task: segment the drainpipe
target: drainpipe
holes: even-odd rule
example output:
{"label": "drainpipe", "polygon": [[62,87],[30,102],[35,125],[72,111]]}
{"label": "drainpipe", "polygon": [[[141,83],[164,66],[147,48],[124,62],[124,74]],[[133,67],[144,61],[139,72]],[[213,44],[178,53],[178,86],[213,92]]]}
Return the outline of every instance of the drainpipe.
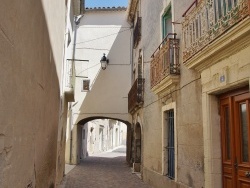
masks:
{"label": "drainpipe", "polygon": [[[83,17],[82,13],[81,15],[75,16],[74,17],[74,39],[73,48],[72,55],[73,65],[75,65],[75,61],[74,63],[75,57],[75,51],[76,45],[77,33],[77,29],[81,19]],[[70,139],[70,164],[72,164],[72,155],[73,135],[72,130],[73,132],[73,115],[72,102],[70,102],[71,111],[70,118],[70,126],[71,130]]]}
{"label": "drainpipe", "polygon": [[131,31],[130,42],[130,51],[131,61],[130,59],[131,63],[131,84],[133,85],[134,80],[133,79],[133,74],[134,64],[133,57],[134,53],[133,55],[133,48],[134,50],[133,45],[133,39],[134,35],[133,37],[134,29],[134,24],[132,24],[131,29],[132,27]]}
{"label": "drainpipe", "polygon": [[70,103],[70,117],[69,121],[70,125],[70,164],[72,164],[72,140],[73,136],[72,135],[73,123],[72,118],[73,120],[72,115],[73,115],[72,108],[72,103]]}

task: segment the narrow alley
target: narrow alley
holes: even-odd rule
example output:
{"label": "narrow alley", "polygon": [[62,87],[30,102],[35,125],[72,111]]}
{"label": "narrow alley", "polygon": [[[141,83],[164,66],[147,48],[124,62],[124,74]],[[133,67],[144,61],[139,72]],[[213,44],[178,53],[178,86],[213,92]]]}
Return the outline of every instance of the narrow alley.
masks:
{"label": "narrow alley", "polygon": [[0,188],[162,188],[250,188],[250,0],[24,0],[0,0],[0,181]]}
{"label": "narrow alley", "polygon": [[[146,184],[135,174],[131,173],[131,169],[128,166],[125,160],[126,154],[126,147],[119,147],[115,149],[115,150],[93,155],[88,157],[81,161],[81,163],[73,168],[64,178],[64,180],[59,188],[82,188],[80,187],[89,188],[126,188],[151,188]],[[66,170],[71,167],[67,165]]]}

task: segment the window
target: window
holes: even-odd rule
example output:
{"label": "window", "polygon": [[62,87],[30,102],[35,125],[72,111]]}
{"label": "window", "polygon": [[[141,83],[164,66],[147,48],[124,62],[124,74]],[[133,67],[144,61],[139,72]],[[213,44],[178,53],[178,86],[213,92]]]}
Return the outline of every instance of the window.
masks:
{"label": "window", "polygon": [[143,73],[142,60],[142,56],[141,51],[140,49],[140,54],[138,60],[138,78],[143,78]]}
{"label": "window", "polygon": [[171,5],[165,12],[162,17],[162,28],[163,40],[167,35],[168,33],[172,33],[172,20]]}
{"label": "window", "polygon": [[174,110],[172,109],[167,111],[166,112],[166,120],[167,142],[167,148],[166,146],[167,152],[167,172],[167,176],[171,179],[175,179],[175,151],[174,134]]}
{"label": "window", "polygon": [[82,132],[83,140],[85,140],[85,129],[83,127],[83,134]]}
{"label": "window", "polygon": [[90,90],[89,83],[90,85],[90,80],[83,80],[83,84],[82,91],[89,91]]}
{"label": "window", "polygon": [[[171,6],[167,8],[162,17],[162,38],[165,39],[169,33],[172,33],[172,19]],[[165,72],[168,69],[169,65],[170,62],[168,60],[170,55],[170,57],[174,54],[172,53],[171,55],[171,49],[168,54],[168,52],[165,52],[163,55],[162,64],[162,68]],[[171,58],[170,59],[171,61]]]}

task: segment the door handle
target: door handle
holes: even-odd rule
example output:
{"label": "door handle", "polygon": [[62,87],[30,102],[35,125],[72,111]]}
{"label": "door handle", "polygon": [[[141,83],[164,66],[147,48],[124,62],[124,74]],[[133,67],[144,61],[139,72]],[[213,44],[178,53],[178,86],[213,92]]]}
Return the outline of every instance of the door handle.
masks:
{"label": "door handle", "polygon": [[246,172],[245,173],[245,177],[249,178],[250,176],[250,172],[248,171]]}
{"label": "door handle", "polygon": [[234,166],[237,170],[238,166],[238,163],[236,163],[238,162],[234,163]]}

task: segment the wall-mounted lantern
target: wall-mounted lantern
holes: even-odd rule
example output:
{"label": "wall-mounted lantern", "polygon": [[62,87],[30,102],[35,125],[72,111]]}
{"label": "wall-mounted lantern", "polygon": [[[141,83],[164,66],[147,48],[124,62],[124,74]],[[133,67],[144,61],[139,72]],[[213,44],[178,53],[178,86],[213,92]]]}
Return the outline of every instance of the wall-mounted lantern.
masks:
{"label": "wall-mounted lantern", "polygon": [[106,69],[109,62],[109,61],[106,57],[104,52],[103,56],[100,61],[101,63],[101,67],[104,71]]}

